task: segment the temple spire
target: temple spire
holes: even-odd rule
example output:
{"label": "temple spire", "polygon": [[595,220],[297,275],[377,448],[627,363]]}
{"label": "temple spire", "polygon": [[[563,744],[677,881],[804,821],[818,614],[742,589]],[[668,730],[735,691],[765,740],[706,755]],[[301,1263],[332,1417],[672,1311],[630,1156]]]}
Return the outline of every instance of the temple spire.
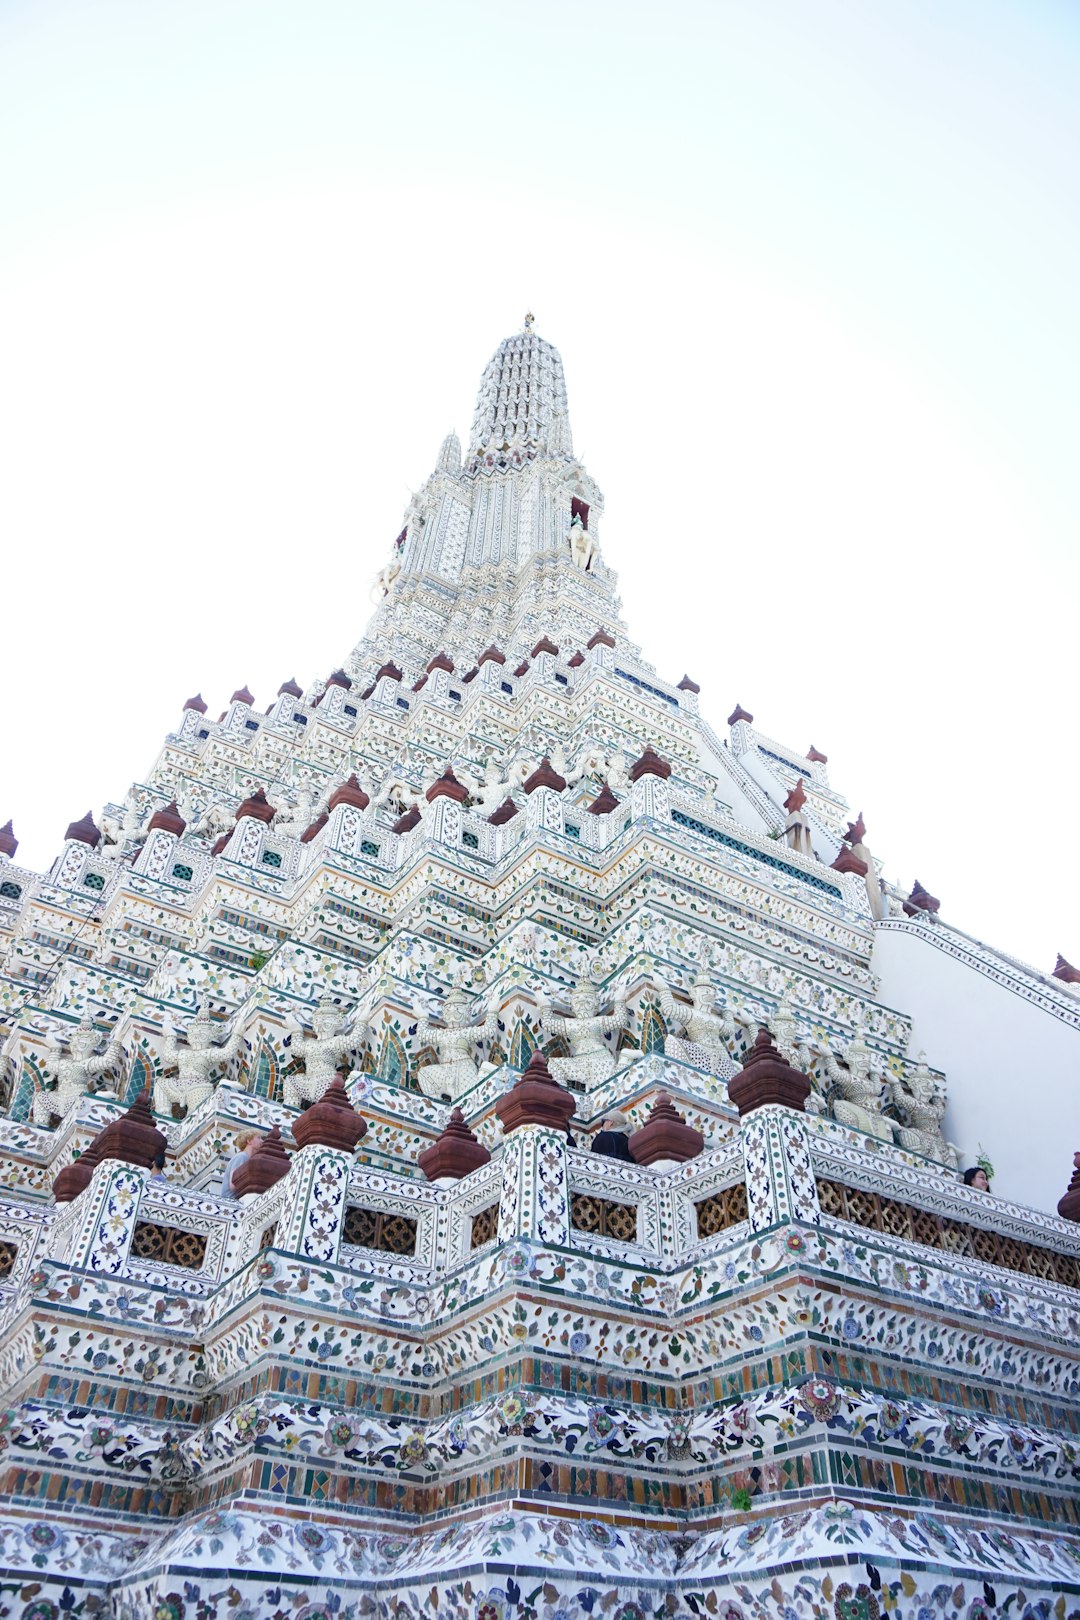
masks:
{"label": "temple spire", "polygon": [[572,446],[567,413],[567,395],[562,361],[557,349],[534,332],[532,312],[526,315],[524,330],[504,340],[484,370],[478,395],[471,436],[470,456],[516,451],[531,454],[572,455]]}

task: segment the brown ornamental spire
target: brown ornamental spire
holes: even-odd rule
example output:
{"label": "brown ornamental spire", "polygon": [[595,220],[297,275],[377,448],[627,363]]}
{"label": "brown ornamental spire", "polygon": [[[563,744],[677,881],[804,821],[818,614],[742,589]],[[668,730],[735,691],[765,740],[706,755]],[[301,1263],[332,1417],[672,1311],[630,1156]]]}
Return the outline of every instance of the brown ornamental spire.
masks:
{"label": "brown ornamental spire", "polygon": [[183,704],[183,711],[193,711],[205,716],[207,710],[207,706],[200,693],[189,699]]}
{"label": "brown ornamental spire", "polygon": [[916,878],[907,900],[903,902],[903,910],[909,916],[915,916],[917,912],[924,912],[932,916],[940,910],[940,901],[929,893]]}
{"label": "brown ornamental spire", "polygon": [[460,1179],[490,1161],[490,1154],[466,1123],[460,1108],[454,1107],[445,1128],[435,1142],[420,1154],[417,1161],[426,1179],[432,1182],[447,1178]]}
{"label": "brown ornamental spire", "polygon": [[1064,1219],[1080,1223],[1080,1151],[1074,1155],[1074,1171],[1067,1191],[1057,1205],[1057,1213]]}
{"label": "brown ornamental spire", "polygon": [[159,1154],[165,1151],[167,1144],[165,1135],[154,1126],[148,1091],[144,1088],[125,1113],[113,1119],[92,1139],[84,1153],[72,1163],[59,1172],[53,1184],[55,1202],[67,1202],[75,1198],[88,1186],[95,1166],[104,1160],[117,1160],[148,1169]]}
{"label": "brown ornamental spire", "polygon": [[807,1076],[786,1062],[773,1044],[768,1030],[762,1026],[740,1072],[728,1082],[728,1098],[737,1107],[741,1119],[757,1108],[770,1103],[802,1111],[811,1089]]}
{"label": "brown ornamental spire", "polygon": [[186,823],[180,814],[174,798],[165,806],[154,811],[147,825],[147,831],[162,830],[175,836],[182,836],[186,828]]}
{"label": "brown ornamental spire", "polygon": [[338,1073],[321,1098],[301,1113],[292,1127],[293,1136],[299,1148],[315,1145],[350,1153],[354,1151],[367,1131],[367,1124],[356,1111],[348,1095],[342,1075]]}
{"label": "brown ornamental spire", "polygon": [[574,669],[581,667],[585,661],[584,654],[578,649],[568,661],[568,667]]}
{"label": "brown ornamental spire", "polygon": [[446,797],[458,803],[464,803],[468,798],[468,791],[453,773],[452,767],[448,764],[443,773],[427,791],[425,796],[428,802],[432,802],[441,797]]}
{"label": "brown ornamental spire", "polygon": [[655,752],[650,744],[647,744],[642,754],[629,768],[629,778],[632,783],[636,782],[643,776],[652,775],[665,780],[671,777],[671,765]]}
{"label": "brown ornamental spire", "polygon": [[258,819],[268,824],[272,821],[275,814],[275,808],[267,801],[264,790],[260,788],[253,794],[241,802],[235,813],[235,822],[247,818]]}
{"label": "brown ornamental spire", "polygon": [[512,798],[508,796],[487,818],[491,825],[500,826],[505,824],[518,814],[518,810]]}
{"label": "brown ornamental spire", "polygon": [[453,673],[455,667],[453,662],[445,651],[440,651],[431,659],[426,668],[428,674],[441,669],[448,673]]}
{"label": "brown ornamental spire", "polygon": [[478,667],[489,661],[494,662],[500,665],[504,665],[506,661],[505,656],[500,649],[493,645],[491,645],[481,654],[478,660]]}
{"label": "brown ornamental spire", "polygon": [[605,781],[602,785],[600,792],[594,801],[586,807],[586,812],[595,815],[606,814],[619,807],[619,801]]}
{"label": "brown ornamental spire", "polygon": [[523,660],[513,671],[515,678],[521,678],[527,673],[530,666],[528,660]]}
{"label": "brown ornamental spire", "polygon": [[530,657],[534,658],[544,653],[557,656],[559,652],[559,647],[549,638],[545,634],[537,643],[532,650]]}
{"label": "brown ornamental spire", "polygon": [[353,773],[330,794],[327,810],[332,811],[341,805],[350,805],[362,810],[367,808],[370,802],[369,797],[361,787],[355,773]]}
{"label": "brown ornamental spire", "polygon": [[601,645],[614,649],[616,645],[615,639],[601,626],[586,643],[587,651]]}
{"label": "brown ornamental spire", "polygon": [[303,696],[302,690],[294,678],[290,678],[278,688],[277,696],[289,696],[298,700]]}
{"label": "brown ornamental spire", "polygon": [[419,692],[428,683],[429,675],[425,672],[412,684],[412,692]]}
{"label": "brown ornamental spire", "polygon": [[375,682],[384,677],[399,681],[403,680],[403,671],[392,661],[387,661],[377,672],[375,676]]}
{"label": "brown ornamental spire", "polygon": [[101,835],[92,818],[92,814],[89,810],[83,818],[68,825],[65,835],[65,841],[80,841],[94,849],[101,842]]}
{"label": "brown ornamental spire", "polygon": [[741,704],[737,703],[732,713],[727,720],[727,724],[731,727],[741,721],[752,724],[754,716],[749,712],[742,708]]}
{"label": "brown ornamental spire", "polygon": [[648,1165],[664,1160],[683,1162],[699,1155],[704,1150],[704,1138],[701,1132],[686,1124],[684,1117],[676,1110],[668,1094],[661,1091],[645,1125],[629,1137],[629,1150],[636,1163]]}
{"label": "brown ornamental spire", "polygon": [[391,830],[395,833],[402,834],[409,832],[419,825],[421,818],[421,813],[417,806],[413,805],[394,823]]}
{"label": "brown ornamental spire", "polygon": [[232,1174],[232,1189],[238,1198],[251,1193],[263,1193],[282,1179],[288,1172],[290,1160],[281,1140],[280,1128],[276,1123],[267,1135],[255,1147],[240,1166]]}
{"label": "brown ornamental spire", "polygon": [[352,681],[342,669],[335,669],[327,679],[326,685],[339,687],[345,690],[350,690],[352,685]]}
{"label": "brown ornamental spire", "polygon": [[545,755],[537,768],[523,783],[524,791],[529,794],[542,787],[548,788],[557,793],[564,791],[567,785],[565,780],[553,768],[549,758]]}
{"label": "brown ornamental spire", "polygon": [[806,802],[807,797],[803,787],[803,779],[799,778],[795,787],[789,793],[784,801],[784,809],[790,814],[796,813],[802,809]]}
{"label": "brown ornamental spire", "polygon": [[677,690],[684,691],[694,694],[699,694],[701,689],[699,684],[693,680],[686,673],[678,684]]}
{"label": "brown ornamental spire", "polygon": [[866,877],[869,870],[868,863],[855,855],[851,847],[846,843],[842,843],[837,857],[831,865],[831,869],[843,874],[848,873]]}
{"label": "brown ornamental spire", "polygon": [[[1058,953],[1055,967],[1052,974],[1053,977],[1067,984],[1080,984],[1080,971]],[[10,830],[11,822],[6,825]]]}
{"label": "brown ornamental spire", "polygon": [[812,743],[807,753],[806,757],[809,762],[826,764],[829,757],[817,750]]}
{"label": "brown ornamental spire", "polygon": [[246,686],[246,684],[232,694],[230,701],[232,703],[241,703],[250,706],[254,704],[254,698]]}
{"label": "brown ornamental spire", "polygon": [[329,819],[328,813],[324,812],[311,823],[300,836],[300,842],[304,844],[311,842],[326,825]]}
{"label": "brown ornamental spire", "polygon": [[0,853],[13,859],[18,847],[18,841],[14,834],[12,821],[8,820],[0,829]]}
{"label": "brown ornamental spire", "polygon": [[495,1109],[506,1135],[523,1125],[536,1124],[564,1133],[575,1110],[574,1097],[551,1076],[542,1051],[538,1046],[533,1052],[528,1066],[516,1084],[496,1102]]}
{"label": "brown ornamental spire", "polygon": [[56,1203],[70,1202],[82,1193],[90,1183],[94,1169],[101,1161],[100,1132],[89,1144],[81,1155],[59,1171],[53,1182],[53,1195]]}

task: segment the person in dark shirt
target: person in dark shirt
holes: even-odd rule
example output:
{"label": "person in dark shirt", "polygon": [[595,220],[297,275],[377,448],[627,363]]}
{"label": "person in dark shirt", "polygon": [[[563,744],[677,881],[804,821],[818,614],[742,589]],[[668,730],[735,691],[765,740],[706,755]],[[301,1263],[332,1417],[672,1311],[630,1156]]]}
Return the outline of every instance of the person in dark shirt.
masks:
{"label": "person in dark shirt", "polygon": [[593,1138],[591,1146],[593,1152],[628,1162],[634,1162],[629,1147],[629,1137],[633,1129],[631,1122],[621,1110],[616,1109],[608,1113],[603,1120],[601,1128]]}
{"label": "person in dark shirt", "polygon": [[989,1191],[989,1181],[985,1169],[979,1164],[964,1171],[963,1178],[964,1185],[976,1188],[976,1190]]}

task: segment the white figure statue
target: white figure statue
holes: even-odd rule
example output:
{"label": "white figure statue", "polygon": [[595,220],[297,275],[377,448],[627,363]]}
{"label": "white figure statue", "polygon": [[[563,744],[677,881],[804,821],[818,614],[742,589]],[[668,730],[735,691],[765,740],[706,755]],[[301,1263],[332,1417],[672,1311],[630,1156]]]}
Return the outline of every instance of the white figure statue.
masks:
{"label": "white figure statue", "polygon": [[373,582],[370,595],[371,601],[376,604],[388,595],[392,586],[401,572],[400,562],[395,557],[378,571]]}
{"label": "white figure statue", "polygon": [[485,814],[490,814],[498,808],[512,792],[512,787],[502,763],[498,759],[488,758],[485,763],[482,781],[472,777],[467,777],[466,773],[459,770],[457,774],[466,781],[479,810]]}
{"label": "white figure statue", "polygon": [[[239,1018],[224,1042],[216,1043],[214,1038],[220,1026],[210,1017],[208,1007],[203,1003],[181,1032],[175,1025],[166,1025],[163,1053],[167,1067],[177,1067],[180,1073],[174,1078],[161,1074],[154,1084],[153,1105],[156,1112],[163,1114],[171,1113],[174,1103],[182,1106],[190,1114],[215,1091],[214,1072],[226,1069],[239,1053],[242,1037]],[[186,1034],[186,1044],[180,1045],[177,1039],[179,1033]]]}
{"label": "white figure statue", "polygon": [[942,1079],[931,1072],[926,1064],[924,1052],[919,1052],[915,1067],[902,1078],[890,1078],[888,1088],[894,1105],[901,1119],[897,1134],[900,1146],[910,1151],[920,1153],[952,1169],[957,1169],[959,1156],[956,1146],[944,1138],[942,1127],[946,1104],[945,1088]]}
{"label": "white figure statue", "polygon": [[476,1062],[475,1049],[479,1041],[493,1039],[498,1027],[497,1010],[489,1010],[476,1019],[474,1005],[461,987],[453,986],[439,1006],[442,1023],[434,1024],[425,1018],[418,1023],[417,1042],[434,1046],[439,1056],[439,1063],[420,1066],[417,1077],[420,1088],[425,1094],[437,1098],[448,1096],[452,1103],[479,1078],[497,1067],[489,1062]]}
{"label": "white figure statue", "polygon": [[64,1049],[60,1039],[54,1035],[48,1036],[47,1076],[44,1089],[36,1092],[33,1100],[32,1121],[35,1125],[49,1126],[52,1116],[66,1117],[84,1095],[95,1091],[97,1078],[114,1069],[121,1055],[121,1042],[112,1039],[102,1056],[95,1055],[99,1037],[94,1025],[85,1020],[69,1035],[66,1056],[62,1055]]}
{"label": "white figure statue", "polygon": [[598,554],[595,542],[579,516],[575,515],[572,520],[567,538],[574,564],[582,571],[588,571]]}
{"label": "white figure statue", "polygon": [[344,1019],[338,1006],[331,998],[322,998],[311,1015],[313,1034],[307,1035],[298,1020],[290,1017],[289,1024],[293,1031],[292,1052],[304,1062],[304,1072],[285,1074],[283,1088],[285,1105],[295,1108],[318,1101],[331,1084],[342,1061],[363,1046],[367,1031],[366,1023],[357,1024],[356,1014]]}
{"label": "white figure statue", "polygon": [[774,1012],[768,1019],[768,1028],[777,1050],[786,1062],[792,1063],[799,1046],[798,1025],[791,1005],[786,995],[781,997]]}
{"label": "white figure statue", "polygon": [[278,809],[273,822],[274,832],[282,835],[300,837],[317,817],[312,789],[305,784],[296,789],[294,802],[286,808]]}
{"label": "white figure statue", "polygon": [[667,1054],[727,1078],[737,1072],[728,1045],[736,1033],[737,1026],[720,999],[703,960],[690,988],[691,1005],[678,1001],[665,981],[657,978],[661,1009],[669,1034],[664,1046]]}
{"label": "white figure statue", "polygon": [[821,1050],[835,1094],[831,1106],[832,1115],[839,1123],[891,1143],[893,1136],[893,1123],[881,1113],[883,1075],[873,1067],[872,1054],[863,1037],[863,1021],[860,1017],[856,1022],[851,1040],[847,1043],[841,1065],[827,1043]]}
{"label": "white figure statue", "polygon": [[555,1013],[544,998],[537,1005],[543,1030],[550,1034],[563,1036],[569,1041],[571,1057],[549,1059],[548,1066],[553,1076],[561,1082],[578,1081],[589,1087],[597,1085],[614,1073],[620,1063],[606,1043],[605,1036],[617,1034],[627,1027],[629,1017],[625,992],[616,989],[612,1013],[601,1014],[599,994],[590,980],[581,975],[568,994],[573,1016],[567,1017]]}
{"label": "white figure statue", "polygon": [[120,819],[103,814],[101,823],[102,841],[97,850],[98,856],[110,860],[119,860],[124,854],[126,849],[137,836],[141,827],[137,809],[128,806]]}

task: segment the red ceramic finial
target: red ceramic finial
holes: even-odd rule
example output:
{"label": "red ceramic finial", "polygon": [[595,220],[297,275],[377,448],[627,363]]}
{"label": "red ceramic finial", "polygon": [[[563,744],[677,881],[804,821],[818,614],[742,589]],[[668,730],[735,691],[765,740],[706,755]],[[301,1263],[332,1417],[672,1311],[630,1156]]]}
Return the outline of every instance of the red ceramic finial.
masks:
{"label": "red ceramic finial", "polygon": [[183,706],[184,711],[193,711],[205,715],[207,711],[207,706],[200,693],[188,699]]}
{"label": "red ceramic finial", "polygon": [[795,787],[789,793],[784,802],[784,808],[790,814],[800,811],[806,803],[806,794],[803,787],[803,781],[800,777]]}
{"label": "red ceramic finial", "polygon": [[921,911],[933,916],[940,910],[940,901],[929,893],[916,878],[907,900],[903,904],[903,910],[909,916],[915,916],[917,912]]}
{"label": "red ceramic finial", "polygon": [[841,873],[852,873],[863,877],[867,876],[869,870],[868,863],[854,854],[850,846],[846,843],[842,843],[837,858],[831,865],[831,869]]}
{"label": "red ceramic finial", "polygon": [[866,833],[866,827],[861,810],[855,821],[849,824],[843,837],[848,843],[853,845],[862,843],[865,839]]}
{"label": "red ceramic finial", "polygon": [[579,649],[568,659],[568,667],[574,669],[581,667],[585,661],[584,655]]}
{"label": "red ceramic finial", "polygon": [[277,696],[289,696],[295,699],[300,699],[303,695],[302,690],[296,682],[294,678],[290,678],[278,688]]}
{"label": "red ceramic finial", "polygon": [[402,834],[409,832],[419,825],[421,820],[421,812],[414,804],[394,823],[391,830],[395,833]]}
{"label": "red ceramic finial", "polygon": [[58,1172],[53,1183],[54,1200],[58,1203],[72,1201],[82,1193],[89,1184],[95,1167],[101,1162],[100,1133],[97,1134],[80,1156]]}
{"label": "red ceramic finial", "polygon": [[326,685],[339,687],[345,690],[350,690],[352,685],[352,681],[342,669],[335,669],[327,679]]}
{"label": "red ceramic finial", "polygon": [[173,799],[165,806],[155,811],[150,818],[147,827],[147,831],[162,830],[177,837],[182,836],[186,828],[186,822],[180,815],[176,801]]}
{"label": "red ceramic finial", "polygon": [[817,750],[812,743],[806,755],[807,760],[812,763],[820,763],[824,764],[828,763],[828,756]]}
{"label": "red ceramic finial", "polygon": [[505,656],[498,647],[491,645],[481,654],[478,660],[478,667],[489,661],[494,662],[500,665],[504,665],[506,661]]}
{"label": "red ceramic finial", "polygon": [[[1061,981],[1068,984],[1080,984],[1080,971],[1058,953],[1056,963],[1052,976]],[[12,825],[8,822],[8,828]]]}
{"label": "red ceramic finial", "polygon": [[602,784],[600,792],[594,801],[586,807],[586,812],[595,815],[606,814],[618,808],[620,802],[615,796],[606,782]]}
{"label": "red ceramic finial", "polygon": [[240,703],[252,706],[255,700],[253,696],[245,685],[232,694],[230,702],[235,703]]}
{"label": "red ceramic finial", "polygon": [[290,1160],[281,1140],[280,1127],[275,1124],[267,1135],[255,1147],[245,1160],[234,1172],[232,1178],[232,1187],[237,1197],[252,1193],[261,1193],[277,1183],[288,1172]]}
{"label": "red ceramic finial", "polygon": [[93,820],[92,814],[89,810],[82,819],[68,825],[65,835],[65,840],[80,841],[94,849],[101,842],[101,835]]}
{"label": "red ceramic finial", "polygon": [[683,678],[678,684],[677,690],[682,690],[694,694],[699,694],[701,689],[699,684],[692,680],[689,676],[684,674]]}
{"label": "red ceramic finial", "polygon": [[361,787],[355,773],[353,773],[331,793],[328,803],[328,810],[332,811],[340,805],[350,805],[362,810],[367,808],[370,802],[369,797]]}
{"label": "red ceramic finial", "polygon": [[508,797],[487,818],[490,824],[500,826],[505,824],[518,814],[518,810],[512,798]]}
{"label": "red ceramic finial", "polygon": [[454,672],[454,664],[445,651],[440,651],[430,661],[426,668],[428,674],[440,669],[450,673]]}
{"label": "red ceramic finial", "polygon": [[737,1108],[741,1117],[766,1104],[775,1104],[802,1111],[810,1091],[810,1082],[806,1075],[794,1068],[783,1059],[773,1044],[768,1030],[762,1026],[740,1072],[728,1082],[728,1098]]}
{"label": "red ceramic finial", "polygon": [[565,790],[567,783],[553,768],[549,758],[545,755],[536,770],[527,778],[523,784],[524,791],[529,794],[541,787],[545,787],[560,793]]}
{"label": "red ceramic finial", "polygon": [[392,661],[387,661],[377,672],[375,676],[375,682],[384,677],[399,681],[403,680],[403,671]]}
{"label": "red ceramic finial", "polygon": [[18,847],[18,841],[14,834],[12,821],[8,820],[0,830],[0,853],[13,859]]}
{"label": "red ceramic finial", "polygon": [[304,844],[311,842],[326,825],[329,818],[328,813],[324,812],[311,823],[300,836],[300,842]]}
{"label": "red ceramic finial", "polygon": [[664,1160],[684,1162],[700,1154],[705,1146],[703,1134],[687,1125],[684,1118],[675,1108],[669,1095],[661,1092],[644,1126],[629,1137],[629,1151],[636,1162],[648,1165]]}
{"label": "red ceramic finial", "polygon": [[731,727],[741,721],[752,724],[754,718],[752,714],[742,708],[741,704],[737,703],[731,715],[727,719],[727,724]]}
{"label": "red ceramic finial", "polygon": [[451,766],[448,764],[442,775],[427,791],[425,796],[429,803],[441,797],[446,797],[458,803],[464,803],[468,798],[468,791],[454,774]]}
{"label": "red ceramic finial", "polygon": [[559,652],[559,648],[550,638],[545,635],[541,639],[533,648],[530,657],[534,658],[543,653],[549,654],[553,656],[557,656]]}
{"label": "red ceramic finial", "polygon": [[418,1163],[427,1180],[434,1181],[446,1178],[460,1179],[488,1162],[491,1155],[467,1125],[460,1109],[455,1106],[443,1131],[433,1144],[418,1156]]}
{"label": "red ceramic finial", "polygon": [[651,744],[647,744],[642,754],[629,768],[629,780],[636,783],[642,776],[651,775],[666,780],[671,777],[671,765],[653,750]]}
{"label": "red ceramic finial", "polygon": [[525,1071],[513,1087],[498,1100],[494,1107],[506,1135],[527,1123],[541,1125],[564,1134],[570,1119],[575,1113],[574,1097],[552,1077],[540,1048],[535,1048]]}
{"label": "red ceramic finial", "polygon": [[272,821],[275,814],[275,808],[267,801],[264,790],[260,788],[241,803],[235,813],[235,822],[247,818],[258,819],[268,824]]}
{"label": "red ceramic finial", "polygon": [[1074,1171],[1067,1191],[1058,1204],[1057,1209],[1058,1213],[1062,1218],[1076,1222],[1080,1222],[1080,1151],[1074,1154]]}
{"label": "red ceramic finial", "polygon": [[366,1133],[367,1124],[354,1108],[347,1092],[343,1078],[339,1072],[318,1101],[301,1113],[293,1125],[293,1136],[299,1148],[303,1148],[313,1144],[352,1153]]}
{"label": "red ceramic finial", "polygon": [[587,649],[591,650],[600,645],[614,649],[616,645],[615,639],[601,626],[588,641],[586,645]]}
{"label": "red ceramic finial", "polygon": [[154,1125],[148,1090],[144,1088],[123,1115],[111,1120],[97,1136],[101,1160],[118,1160],[146,1168],[151,1167],[156,1157],[167,1148],[166,1136]]}

